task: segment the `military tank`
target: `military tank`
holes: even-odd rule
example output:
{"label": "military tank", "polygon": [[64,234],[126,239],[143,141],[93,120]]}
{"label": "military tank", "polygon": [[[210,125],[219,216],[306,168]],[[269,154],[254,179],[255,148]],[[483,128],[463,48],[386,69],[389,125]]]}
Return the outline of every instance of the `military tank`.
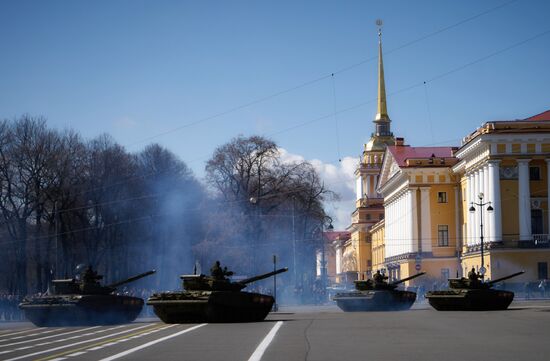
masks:
{"label": "military tank", "polygon": [[346,312],[377,311],[389,311],[406,310],[410,308],[416,299],[416,292],[395,289],[402,283],[426,274],[422,272],[398,281],[391,282],[387,282],[383,279],[375,281],[370,279],[354,281],[355,285],[356,291],[350,292],[337,293],[333,298],[339,308]]}
{"label": "military tank", "polygon": [[118,282],[103,286],[98,281],[103,278],[89,267],[82,275],[80,279],[75,278],[67,279],[58,279],[52,280],[47,292],[43,295],[24,298],[18,307],[24,311],[26,318],[38,327],[51,326],[102,325],[124,323],[134,321],[141,311],[144,303],[141,298],[124,295],[119,295],[115,293],[117,287],[137,280],[155,273],[155,269]]}
{"label": "military tank", "polygon": [[287,271],[289,268],[283,268],[267,273],[235,282],[231,282],[226,276],[233,272],[227,272],[226,267],[222,273],[213,271],[211,276],[199,275],[181,275],[183,291],[155,293],[147,300],[147,305],[153,306],[155,314],[165,323],[193,323],[206,322],[210,323],[235,322],[255,322],[262,321],[269,313],[275,301],[272,296],[253,292],[240,292],[249,284]]}
{"label": "military tank", "polygon": [[514,299],[514,293],[510,291],[500,290],[496,290],[492,288],[496,283],[515,277],[524,273],[524,270],[516,273],[497,279],[487,282],[474,278],[471,279],[462,277],[462,278],[449,279],[449,289],[438,291],[428,291],[425,296],[429,301],[430,305],[438,311],[471,311],[494,310],[506,310]]}

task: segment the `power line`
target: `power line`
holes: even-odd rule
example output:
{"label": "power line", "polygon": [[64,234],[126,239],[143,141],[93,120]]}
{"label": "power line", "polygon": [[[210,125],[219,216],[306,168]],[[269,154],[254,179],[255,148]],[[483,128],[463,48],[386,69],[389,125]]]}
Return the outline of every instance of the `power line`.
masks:
{"label": "power line", "polygon": [[[239,105],[209,116],[204,117],[160,133],[126,145],[130,147],[134,145],[143,143],[159,137],[208,121],[234,112],[263,102],[317,83],[332,77],[336,74],[340,74],[349,71],[369,62],[376,60],[376,55],[362,60],[356,63],[344,67],[329,74],[323,75],[268,95]],[[519,0],[511,0],[484,11],[432,32],[385,52],[385,54],[391,54],[406,48],[437,35],[445,32],[464,24],[491,13],[518,1]]]}
{"label": "power line", "polygon": [[[233,112],[268,100],[279,96],[308,86],[329,78],[334,79],[334,75],[346,72],[366,63],[378,59],[374,56],[340,69],[330,74],[324,75],[285,89],[229,109],[197,120],[158,134],[127,145],[130,146],[148,141],[167,134],[222,116]],[[507,6],[518,0],[513,0],[504,3],[442,28],[397,47],[386,51],[385,54],[390,54],[398,51],[459,26]],[[328,118],[332,115],[336,119],[339,114],[351,111],[376,101],[376,98],[338,111],[335,110],[331,115],[326,115],[271,133],[272,136],[287,132]],[[411,90],[427,82],[431,82],[496,55],[498,54],[494,53],[458,68],[449,71],[422,83],[418,83],[389,94],[390,97],[397,94]],[[126,183],[132,180],[160,173],[152,172],[144,175],[133,176],[115,183],[90,189],[76,195],[98,190],[105,189]],[[207,158],[209,156],[203,156],[188,162],[191,163]],[[522,44],[516,44],[508,48],[499,51],[498,53],[508,50]],[[530,38],[523,42],[527,42],[535,38]],[[546,34],[539,34],[536,38]]]}

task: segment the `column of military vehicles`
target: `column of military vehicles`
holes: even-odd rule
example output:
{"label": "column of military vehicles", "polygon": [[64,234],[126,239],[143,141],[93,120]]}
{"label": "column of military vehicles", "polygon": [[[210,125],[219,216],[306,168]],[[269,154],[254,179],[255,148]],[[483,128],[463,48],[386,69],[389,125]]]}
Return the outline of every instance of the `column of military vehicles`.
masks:
{"label": "column of military vehicles", "polygon": [[[233,273],[224,268],[217,261],[209,276],[201,274],[181,275],[183,290],[154,293],[147,299],[147,305],[152,306],[156,315],[166,323],[239,322],[256,322],[264,320],[272,308],[275,300],[271,295],[242,291],[249,284],[288,271],[287,267],[257,276],[234,282],[229,278]],[[79,276],[69,279],[54,279],[44,294],[26,298],[18,305],[24,312],[27,319],[38,326],[99,325],[124,323],[134,321],[143,309],[144,301],[140,298],[116,293],[116,288],[123,285],[153,274],[153,270],[107,285],[100,285],[101,277],[89,266],[84,270],[80,270]],[[449,289],[441,291],[428,291],[425,296],[433,308],[442,311],[465,310],[506,310],[514,298],[514,292],[492,289],[496,283],[522,274],[524,271],[487,282],[478,275],[469,274],[468,278],[449,279]],[[355,281],[355,291],[338,293],[332,298],[344,312],[373,311],[392,311],[409,309],[416,300],[416,292],[396,289],[403,283],[425,274],[421,272],[398,281],[388,282],[387,277],[377,272],[372,279]]]}

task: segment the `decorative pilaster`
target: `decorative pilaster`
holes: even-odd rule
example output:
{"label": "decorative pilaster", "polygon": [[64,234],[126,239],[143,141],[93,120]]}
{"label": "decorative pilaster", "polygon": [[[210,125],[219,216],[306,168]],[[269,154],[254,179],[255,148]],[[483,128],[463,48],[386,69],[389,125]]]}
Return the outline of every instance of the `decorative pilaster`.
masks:
{"label": "decorative pilaster", "polygon": [[[484,224],[484,236],[486,242],[492,242],[494,239],[494,232],[493,228],[494,222],[491,216],[491,212],[486,211],[486,206],[483,210],[484,214],[484,219],[486,219],[486,224]],[[492,198],[489,198],[490,194],[490,177],[488,164],[485,164],[483,168],[483,191],[485,199],[492,202]]]}
{"label": "decorative pilaster", "polygon": [[462,237],[461,236],[460,228],[461,230],[460,221],[461,217],[460,216],[460,209],[459,204],[461,204],[461,202],[459,189],[460,188],[455,186],[454,188],[453,186],[455,199],[454,205],[455,203],[455,244],[456,250],[460,252],[461,248],[461,242],[459,241]]}
{"label": "decorative pilaster", "polygon": [[530,198],[529,175],[529,165],[530,159],[517,159],[518,169],[518,198],[519,220],[519,241],[527,241],[532,239],[531,228],[531,209]]}
{"label": "decorative pilaster", "polygon": [[420,233],[422,238],[421,243],[421,250],[418,251],[427,252],[432,252],[432,232],[431,223],[430,200],[430,187],[421,187],[420,189],[421,193],[420,197],[421,223],[421,231]]}
{"label": "decorative pilaster", "polygon": [[491,241],[502,241],[502,214],[501,203],[500,180],[500,160],[492,160],[488,162],[489,182],[490,184],[489,189],[488,200],[492,202],[493,212],[488,212],[488,217],[490,220],[491,228],[490,232],[491,237]]}

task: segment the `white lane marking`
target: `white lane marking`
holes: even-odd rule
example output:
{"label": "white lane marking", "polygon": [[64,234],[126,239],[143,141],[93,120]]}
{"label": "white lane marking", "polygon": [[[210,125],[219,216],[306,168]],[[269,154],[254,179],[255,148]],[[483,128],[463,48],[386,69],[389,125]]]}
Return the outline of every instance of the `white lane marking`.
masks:
{"label": "white lane marking", "polygon": [[75,346],[81,344],[88,343],[103,339],[121,334],[130,332],[150,326],[155,324],[149,324],[129,329],[125,330],[115,333],[99,337],[92,339],[85,340],[53,348],[24,355],[9,359],[3,361],[13,361],[33,356],[50,352],[55,351],[66,348]]}
{"label": "white lane marking", "polygon": [[64,357],[59,357],[61,358],[57,358],[49,360],[50,361],[59,361],[67,359]]}
{"label": "white lane marking", "polygon": [[[73,331],[48,336],[21,341],[15,342],[8,344],[6,344],[0,345],[0,348],[10,346],[17,345],[25,343],[48,339],[55,337],[62,336],[79,332],[82,332],[93,329],[97,328],[100,326],[95,326],[93,327],[85,328]],[[29,337],[33,335],[28,335]]]}
{"label": "white lane marking", "polygon": [[264,353],[270,344],[273,340],[280,327],[282,326],[283,322],[284,321],[278,321],[258,346],[254,352],[247,361],[260,361]]}
{"label": "white lane marking", "polygon": [[[166,336],[133,348],[125,351],[106,358],[99,360],[102,361],[109,361],[117,359],[153,345],[157,343],[162,342],[169,339],[195,330],[206,325],[207,325],[206,323],[200,324],[173,334]],[[8,361],[10,360],[5,360]]]}
{"label": "white lane marking", "polygon": [[[35,347],[54,344],[55,343],[65,342],[71,340],[93,335],[110,331],[124,327],[124,325],[120,325],[122,326],[118,326],[86,333],[77,335],[76,336],[66,337],[42,343],[34,344],[30,346],[17,348],[3,351],[0,351],[0,354],[4,354]],[[50,336],[43,338],[49,338],[79,332],[85,331],[91,329],[95,329],[101,326],[96,326],[88,328]],[[9,344],[11,345],[15,345],[27,342],[39,340],[37,339],[27,341]],[[2,346],[7,346],[6,344]]]}
{"label": "white lane marking", "polygon": [[[6,334],[1,334],[0,336],[3,337],[10,336],[23,333],[32,331],[36,331],[36,328],[28,328],[30,329],[25,329],[20,331]],[[52,332],[56,330],[47,330],[49,331],[44,331],[47,332]],[[9,331],[11,331],[10,329]]]}
{"label": "white lane marking", "polygon": [[[41,332],[31,333],[33,334],[21,335],[16,337],[12,337],[1,341],[14,340],[19,339],[27,337],[36,336],[53,332],[62,330],[65,328],[57,328],[59,329],[54,329],[42,330]],[[5,336],[4,334],[3,336]]]}
{"label": "white lane marking", "polygon": [[85,352],[77,352],[67,355],[68,357],[72,357],[81,355],[87,353]]}

